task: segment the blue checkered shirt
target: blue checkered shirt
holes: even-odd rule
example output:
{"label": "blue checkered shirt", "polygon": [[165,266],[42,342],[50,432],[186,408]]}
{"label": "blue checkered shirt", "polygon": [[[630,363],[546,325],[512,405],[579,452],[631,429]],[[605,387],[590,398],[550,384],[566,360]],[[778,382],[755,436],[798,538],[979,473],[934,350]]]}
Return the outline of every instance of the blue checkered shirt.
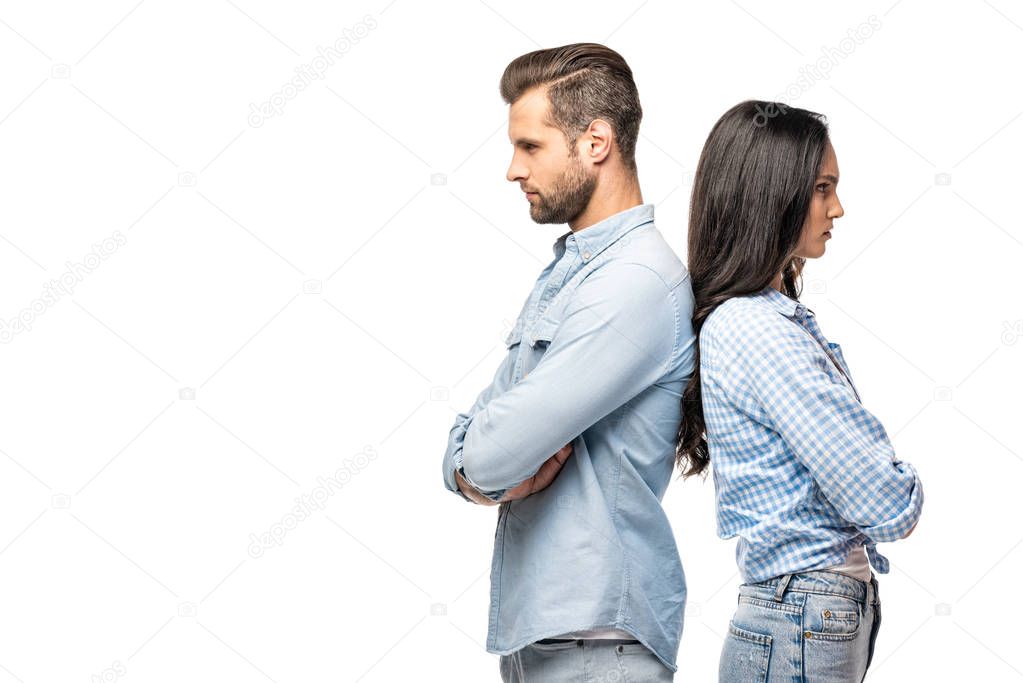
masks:
{"label": "blue checkered shirt", "polygon": [[852,548],[864,544],[871,564],[878,573],[888,573],[888,560],[877,552],[874,544],[899,540],[913,528],[921,513],[924,492],[914,467],[898,459],[881,422],[862,405],[839,345],[826,341],[811,310],[770,286],[757,294],[727,299],[708,316],[699,335],[702,399],[717,502],[717,533],[723,538],[739,537],[736,552],[738,567],[745,582],[757,582],[785,574],[842,564]]}

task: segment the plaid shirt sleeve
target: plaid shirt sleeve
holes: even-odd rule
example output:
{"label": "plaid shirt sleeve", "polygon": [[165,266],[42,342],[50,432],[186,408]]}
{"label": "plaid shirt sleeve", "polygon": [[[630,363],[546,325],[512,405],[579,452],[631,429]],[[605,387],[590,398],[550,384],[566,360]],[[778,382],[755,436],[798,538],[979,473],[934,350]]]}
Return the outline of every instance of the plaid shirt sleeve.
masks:
{"label": "plaid shirt sleeve", "polygon": [[907,535],[920,517],[923,500],[922,485],[913,466],[898,459],[881,422],[858,401],[852,388],[828,372],[831,361],[816,340],[794,320],[750,312],[717,332],[732,338],[719,340],[730,350],[719,365],[741,410],[779,435],[799,463],[804,466],[832,506],[874,543],[895,541]]}

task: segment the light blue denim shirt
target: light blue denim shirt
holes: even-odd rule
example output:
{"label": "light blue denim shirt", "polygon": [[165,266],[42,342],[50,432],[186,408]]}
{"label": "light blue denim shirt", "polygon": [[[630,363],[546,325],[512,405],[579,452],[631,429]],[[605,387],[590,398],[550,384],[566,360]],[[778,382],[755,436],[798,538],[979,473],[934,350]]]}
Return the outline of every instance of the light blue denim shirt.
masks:
{"label": "light blue denim shirt", "polygon": [[535,495],[500,504],[491,573],[491,596],[487,648],[493,654],[508,654],[536,640],[579,630],[615,628],[630,632],[674,672],[686,597],[685,579],[672,530],[660,503],[672,476],[676,436],[681,418],[681,393],[692,371],[694,343],[691,321],[693,298],[687,270],[655,226],[652,205],[641,205],[614,215],[590,227],[561,236],[554,245],[555,259],[542,271],[506,341],[508,351],[493,380],[468,411],[457,416],[443,461],[445,487],[457,493],[455,471],[493,500],[534,474],[543,462],[571,441],[574,451],[552,484]]}

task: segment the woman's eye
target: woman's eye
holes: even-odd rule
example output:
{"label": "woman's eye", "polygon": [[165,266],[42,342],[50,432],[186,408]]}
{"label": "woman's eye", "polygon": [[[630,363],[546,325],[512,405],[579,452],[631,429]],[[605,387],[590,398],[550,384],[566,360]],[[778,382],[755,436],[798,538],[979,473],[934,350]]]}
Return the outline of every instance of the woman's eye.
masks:
{"label": "woman's eye", "polygon": [[823,193],[827,191],[828,185],[829,184],[823,183],[825,184],[821,184],[816,187],[817,191],[821,192]]}

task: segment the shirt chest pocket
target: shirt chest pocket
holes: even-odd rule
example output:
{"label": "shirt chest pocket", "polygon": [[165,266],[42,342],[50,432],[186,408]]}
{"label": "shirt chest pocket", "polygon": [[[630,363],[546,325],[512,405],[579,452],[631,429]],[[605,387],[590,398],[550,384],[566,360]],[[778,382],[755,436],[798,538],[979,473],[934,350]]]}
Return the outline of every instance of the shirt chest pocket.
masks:
{"label": "shirt chest pocket", "polygon": [[843,355],[841,347],[838,343],[828,342],[831,359],[838,375],[837,379],[847,385],[859,399],[859,395],[850,375],[847,372],[848,366]]}
{"label": "shirt chest pocket", "polygon": [[538,365],[549,346],[559,325],[558,321],[547,315],[543,315],[534,323],[530,325],[517,324],[505,338],[505,343],[509,351],[516,354],[516,358],[512,381],[517,383]]}
{"label": "shirt chest pocket", "polygon": [[542,316],[525,334],[525,340],[532,348],[544,353],[552,340],[559,323],[548,316]]}

